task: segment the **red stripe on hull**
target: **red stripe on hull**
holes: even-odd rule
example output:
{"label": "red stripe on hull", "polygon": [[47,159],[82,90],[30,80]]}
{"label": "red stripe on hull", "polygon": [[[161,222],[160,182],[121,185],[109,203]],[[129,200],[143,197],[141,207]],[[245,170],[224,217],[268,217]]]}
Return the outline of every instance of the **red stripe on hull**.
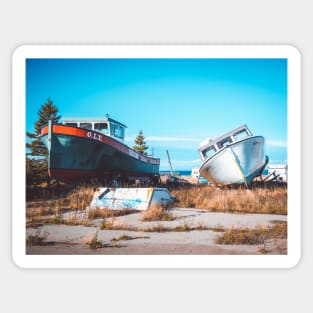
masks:
{"label": "red stripe on hull", "polygon": [[[130,156],[138,159],[144,162],[155,164],[159,164],[161,160],[145,156],[139,154],[125,145],[103,134],[89,130],[63,125],[55,124],[53,126],[53,134],[58,134],[78,137],[95,141],[107,144]],[[43,136],[48,134],[48,126],[46,126],[41,129],[41,135]]]}

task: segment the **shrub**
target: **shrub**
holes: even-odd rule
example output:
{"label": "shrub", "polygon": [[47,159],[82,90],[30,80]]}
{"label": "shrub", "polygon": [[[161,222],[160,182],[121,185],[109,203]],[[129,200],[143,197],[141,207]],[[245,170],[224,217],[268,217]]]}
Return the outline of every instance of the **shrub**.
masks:
{"label": "shrub", "polygon": [[163,207],[159,205],[151,205],[147,210],[143,211],[141,218],[142,221],[171,221],[175,219],[175,217],[170,213],[169,209]]}
{"label": "shrub", "polygon": [[250,245],[263,244],[265,240],[273,238],[280,239],[287,238],[287,223],[280,223],[270,227],[265,228],[263,227],[257,227],[253,229],[234,229],[234,228],[226,230],[223,234],[217,237],[216,243],[221,244],[246,244]]}
{"label": "shrub", "polygon": [[102,248],[103,246],[102,242],[98,240],[97,235],[98,237],[98,233],[97,231],[91,240],[87,242],[87,244],[91,249],[95,249]]}

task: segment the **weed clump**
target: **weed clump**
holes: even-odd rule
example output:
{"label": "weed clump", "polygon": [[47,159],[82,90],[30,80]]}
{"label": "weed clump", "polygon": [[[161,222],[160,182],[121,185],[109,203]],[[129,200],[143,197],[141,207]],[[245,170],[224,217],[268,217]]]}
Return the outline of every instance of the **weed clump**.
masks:
{"label": "weed clump", "polygon": [[147,236],[138,236],[134,237],[127,235],[123,234],[125,235],[121,235],[120,237],[116,238],[115,237],[111,239],[111,242],[120,241],[124,241],[138,239],[147,239],[151,237]]}
{"label": "weed clump", "polygon": [[89,209],[88,216],[89,219],[93,219],[102,218],[123,216],[125,215],[137,213],[139,211],[132,209],[128,209],[126,208],[118,210],[114,210],[106,208],[101,208],[96,207],[96,208]]}
{"label": "weed clump", "polygon": [[44,235],[41,234],[41,230],[37,230],[35,234],[36,235],[28,235],[26,239],[26,245],[27,247],[31,247],[37,245],[43,245],[46,238],[48,234],[49,233],[45,233]]}
{"label": "weed clump", "polygon": [[176,218],[170,213],[170,209],[155,204],[155,205],[150,206],[147,210],[143,211],[141,218],[141,221],[172,221]]}
{"label": "weed clump", "polygon": [[103,243],[102,242],[98,240],[97,235],[98,237],[98,232],[96,232],[90,241],[87,241],[87,245],[92,249],[98,249],[103,247]]}
{"label": "weed clump", "polygon": [[241,229],[234,229],[234,228],[226,230],[223,234],[217,237],[216,242],[217,244],[236,245],[244,244],[249,245],[264,244],[264,241],[270,239],[274,238],[279,239],[283,239],[287,238],[287,223],[280,223],[270,227],[265,228],[263,227],[257,227],[253,229],[247,229],[249,228]]}
{"label": "weed clump", "polygon": [[108,221],[105,219],[103,219],[103,220],[99,226],[100,230],[114,230],[114,221]]}

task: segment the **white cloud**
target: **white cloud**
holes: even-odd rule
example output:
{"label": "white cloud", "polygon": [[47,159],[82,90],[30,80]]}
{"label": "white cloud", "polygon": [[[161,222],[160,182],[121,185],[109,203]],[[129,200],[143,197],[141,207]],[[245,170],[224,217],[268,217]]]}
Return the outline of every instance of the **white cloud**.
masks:
{"label": "white cloud", "polygon": [[266,144],[269,146],[276,147],[285,148],[287,147],[287,143],[286,141],[274,140],[266,140]]}
{"label": "white cloud", "polygon": [[[195,151],[197,150],[200,140],[197,138],[178,137],[162,136],[148,136],[144,138],[146,142],[149,147],[160,148],[169,148],[182,149],[180,148],[187,149],[191,149]],[[129,145],[131,146],[134,142],[136,137],[130,136],[125,138],[125,142]]]}
{"label": "white cloud", "polygon": [[126,142],[133,142],[135,139],[135,137],[130,137],[126,136],[125,139]]}
{"label": "white cloud", "polygon": [[196,159],[194,160],[173,160],[172,162],[173,164],[182,165],[197,164],[201,162],[201,160],[200,159]]}
{"label": "white cloud", "polygon": [[169,137],[155,136],[147,136],[146,139],[148,141],[152,141],[171,142],[182,141],[186,141],[190,142],[195,140],[191,138],[173,137]]}
{"label": "white cloud", "polygon": [[[194,167],[198,167],[201,165],[201,161],[200,159],[188,160],[181,160],[173,159],[175,160],[171,160],[172,165],[174,169],[179,170],[186,169],[190,169]],[[160,167],[162,170],[165,169],[167,170],[169,167],[168,161],[165,159],[161,159]]]}

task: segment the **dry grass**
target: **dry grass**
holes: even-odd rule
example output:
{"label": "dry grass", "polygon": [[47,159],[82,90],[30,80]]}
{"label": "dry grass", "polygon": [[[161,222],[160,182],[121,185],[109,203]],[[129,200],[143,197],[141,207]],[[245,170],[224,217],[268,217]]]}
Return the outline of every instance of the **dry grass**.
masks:
{"label": "dry grass", "polygon": [[196,225],[198,226],[193,226],[185,222],[175,227],[167,227],[161,224],[158,224],[153,226],[149,228],[138,229],[134,229],[137,231],[150,232],[185,232],[199,230],[209,230],[211,229],[201,224]]}
{"label": "dry grass", "polygon": [[116,223],[114,217],[112,218],[107,218],[103,219],[103,220],[99,226],[99,229],[102,230],[121,230],[138,231],[134,228],[124,224]]}
{"label": "dry grass", "polygon": [[250,245],[263,244],[265,240],[272,239],[272,238],[279,239],[283,239],[287,238],[287,223],[280,223],[270,227],[265,228],[263,227],[257,227],[253,229],[234,229],[234,228],[226,230],[223,234],[217,237],[216,242],[218,244],[235,244],[233,245],[245,244]]}
{"label": "dry grass", "polygon": [[138,239],[148,239],[151,237],[147,236],[138,236],[134,237],[127,235],[123,234],[125,235],[121,235],[120,237],[116,238],[115,237],[110,240],[113,241],[124,241]]}
{"label": "dry grass", "polygon": [[160,206],[161,205],[151,205],[150,208],[144,211],[143,212],[141,216],[141,221],[172,221],[176,218],[170,213],[170,211],[168,208]]}
{"label": "dry grass", "polygon": [[41,226],[45,224],[54,224],[59,225],[57,224],[70,225],[80,225],[89,226],[89,222],[87,218],[86,217],[86,211],[81,211],[73,210],[75,211],[70,211],[65,213],[61,213],[57,211],[54,215],[47,215],[49,216],[44,215],[36,214],[27,219],[26,227],[37,227]]}
{"label": "dry grass", "polygon": [[[287,214],[287,188],[283,186],[273,188],[267,187],[266,188],[256,187],[251,190],[241,189],[219,189],[212,186],[193,186],[186,188],[177,188],[171,190],[171,194],[178,199],[174,207],[188,207],[197,208],[214,212],[247,213],[254,213]],[[87,207],[90,205],[94,192],[93,186],[83,185],[67,191],[58,198],[54,195],[49,198],[45,197],[31,202],[27,202],[26,215],[27,227],[34,227],[49,223],[50,224],[84,225],[88,226],[89,221],[95,219],[100,218],[104,219],[100,229],[129,229],[129,227],[122,225],[114,225],[114,217],[138,212],[138,211],[126,209],[117,210],[101,209],[90,209],[87,216]],[[141,218],[142,221],[171,221],[176,218],[171,214],[169,207],[162,208],[156,205],[143,212]],[[110,216],[111,221],[107,220]]]}
{"label": "dry grass", "polygon": [[27,247],[31,247],[35,245],[42,245],[44,240],[44,238],[40,236],[36,235],[29,235],[28,237],[27,235],[26,241],[26,245]]}
{"label": "dry grass", "polygon": [[[101,223],[99,227],[101,231],[102,230],[121,230],[120,225],[118,226],[114,225],[114,220],[110,221],[108,221],[104,219]],[[123,227],[122,229],[124,229]]]}
{"label": "dry grass", "polygon": [[[49,197],[45,195],[45,196],[35,201],[27,202],[26,211],[26,215],[27,227],[35,227],[44,224],[57,224],[80,225],[88,225],[86,219],[81,217],[82,214],[85,215],[87,206],[90,204],[94,192],[92,187],[90,186],[81,185],[67,192],[67,195],[61,195],[57,199],[54,193]],[[65,214],[69,217],[64,218]]]}
{"label": "dry grass", "polygon": [[50,197],[46,196],[36,200],[37,201],[28,201],[26,209],[26,216],[28,217],[34,214],[49,215],[56,212],[70,210],[82,210],[86,208],[90,203],[92,199],[94,192],[92,186],[84,185],[80,185],[70,191],[68,191],[66,195],[62,194],[58,197],[54,196],[56,195]]}
{"label": "dry grass", "polygon": [[102,242],[98,240],[97,235],[98,237],[98,232],[96,232],[92,238],[91,240],[87,241],[86,245],[87,244],[91,249],[98,249],[103,247],[103,243]]}
{"label": "dry grass", "polygon": [[41,230],[37,230],[35,234],[36,235],[28,235],[26,239],[26,245],[27,247],[31,247],[37,245],[43,245],[45,240],[47,239],[48,233],[41,234]]}
{"label": "dry grass", "polygon": [[[55,194],[49,198],[46,194],[40,199],[37,198],[36,201],[27,202],[26,211],[26,215],[27,227],[34,227],[46,224],[56,224],[79,225],[88,225],[87,216],[89,220],[100,218],[103,218],[119,216],[135,213],[139,211],[128,209],[114,210],[94,208],[94,209],[88,209],[94,195],[94,188],[89,185],[81,185],[67,192],[67,195],[61,194],[59,198],[55,198]],[[87,215],[87,208],[89,213]]]}
{"label": "dry grass", "polygon": [[139,212],[139,211],[132,209],[131,209],[111,210],[106,208],[101,209],[99,208],[89,209],[88,218],[91,219],[104,218],[111,217],[115,217],[122,216]]}
{"label": "dry grass", "polygon": [[201,224],[199,224],[195,226],[193,226],[185,222],[181,223],[181,224],[174,227],[169,227],[165,226],[161,223],[156,224],[149,227],[132,227],[128,225],[124,224],[116,223],[114,218],[109,218],[111,219],[104,219],[100,225],[99,228],[101,230],[122,230],[126,231],[143,232],[183,232],[197,230],[210,230],[212,229]]}
{"label": "dry grass", "polygon": [[283,187],[269,188],[256,188],[252,190],[240,189],[220,189],[210,186],[193,186],[190,188],[172,190],[172,195],[177,198],[177,202],[175,205],[178,207],[186,207],[203,209],[214,212],[248,213],[256,213],[279,214],[287,215],[287,188]]}
{"label": "dry grass", "polygon": [[66,200],[69,200],[70,204],[69,204],[72,209],[80,210],[84,210],[90,203],[92,200],[94,193],[94,189],[90,186],[86,186],[82,185],[84,186],[78,186],[74,191],[70,193]]}
{"label": "dry grass", "polygon": [[215,226],[209,228],[209,229],[214,232],[225,232],[225,229],[223,225],[217,225]]}

